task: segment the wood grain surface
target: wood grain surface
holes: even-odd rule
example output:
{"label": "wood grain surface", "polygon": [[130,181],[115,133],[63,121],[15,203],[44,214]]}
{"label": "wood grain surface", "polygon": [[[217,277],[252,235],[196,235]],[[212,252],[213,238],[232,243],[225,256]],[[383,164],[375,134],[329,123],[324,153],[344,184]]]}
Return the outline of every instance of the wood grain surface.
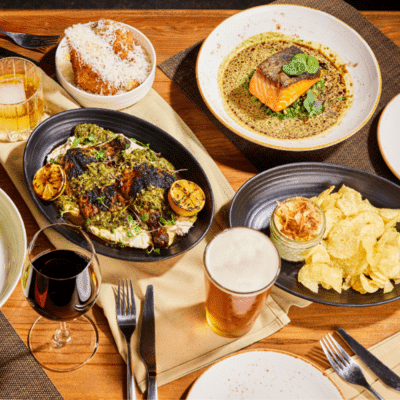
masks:
{"label": "wood grain surface", "polygon": [[[0,25],[4,30],[49,35],[63,35],[64,29],[76,23],[92,21],[105,17],[128,23],[145,33],[154,45],[159,63],[206,37],[217,25],[238,11],[225,10],[39,10],[3,10],[0,14]],[[365,308],[349,308],[326,306],[315,303],[303,309],[293,307],[288,314],[292,322],[275,334],[249,347],[279,349],[303,356],[325,369],[329,366],[319,346],[319,341],[326,333],[334,331],[341,326],[368,348],[399,331],[400,323],[399,300],[385,305]],[[66,400],[76,400],[121,399],[126,398],[126,366],[118,352],[106,320],[101,309],[96,305],[89,314],[93,317],[100,331],[100,345],[97,354],[89,364],[75,372],[65,373],[46,372]],[[153,87],[173,108],[197,136],[215,161],[235,191],[257,172],[254,168],[211,122],[158,68]],[[25,342],[31,325],[37,317],[24,298],[19,284],[1,310]],[[29,241],[38,228],[34,218],[4,169],[0,165],[0,186],[16,204],[22,214]],[[361,12],[396,44],[400,45],[400,12],[369,12]],[[51,76],[54,72],[54,58],[55,48],[49,48],[44,51],[34,51],[20,48],[0,34],[0,46],[25,55],[41,62],[42,68]],[[176,399],[185,398],[191,385],[204,370],[202,369],[159,388],[159,399]],[[138,390],[138,399],[145,398]]]}

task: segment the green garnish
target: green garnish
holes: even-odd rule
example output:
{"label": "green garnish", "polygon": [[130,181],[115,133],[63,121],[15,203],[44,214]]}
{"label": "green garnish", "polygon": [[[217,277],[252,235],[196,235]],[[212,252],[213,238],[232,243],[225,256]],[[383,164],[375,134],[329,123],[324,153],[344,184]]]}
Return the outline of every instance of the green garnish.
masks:
{"label": "green garnish", "polygon": [[312,91],[310,89],[307,93],[307,96],[303,104],[305,108],[306,108],[308,112],[310,117],[314,115],[317,115],[323,111],[323,103],[317,101]]}
{"label": "green garnish", "polygon": [[106,154],[105,151],[100,151],[96,152],[95,156],[98,161],[103,161],[105,157]]}
{"label": "green garnish", "polygon": [[160,218],[160,222],[164,225],[175,225],[175,223],[172,213],[171,215],[171,220],[167,220],[162,217]]}
{"label": "green garnish", "polygon": [[146,249],[146,254],[149,254],[153,252],[158,255],[160,254],[160,248],[156,248],[152,247],[150,249]]}
{"label": "green garnish", "polygon": [[149,217],[148,213],[143,213],[141,216],[141,220],[144,222],[148,221]]}
{"label": "green garnish", "polygon": [[296,76],[300,75],[305,72],[312,74],[317,72],[319,68],[319,62],[314,56],[303,53],[295,55],[292,59],[289,64],[282,65],[282,70],[287,74],[291,76]]}
{"label": "green garnish", "polygon": [[81,139],[79,138],[74,138],[72,145],[72,147],[77,147],[80,143]]}
{"label": "green garnish", "polygon": [[85,224],[86,228],[91,222],[90,218],[87,218],[84,224]]}
{"label": "green garnish", "polygon": [[294,62],[292,61],[288,64],[286,64],[282,66],[282,70],[287,74],[291,76],[296,76],[300,75],[306,71],[306,67],[304,63],[298,62]]}
{"label": "green garnish", "polygon": [[97,199],[96,199],[98,203],[103,204],[104,204],[105,196],[99,196],[101,197],[97,197]]}
{"label": "green garnish", "polygon": [[140,145],[145,148],[149,149],[150,148],[150,144],[148,143],[149,144],[145,144],[134,138],[131,138],[131,142],[132,141]]}
{"label": "green garnish", "polygon": [[89,134],[85,140],[85,144],[87,144],[95,141],[95,135],[92,133],[93,134]]}

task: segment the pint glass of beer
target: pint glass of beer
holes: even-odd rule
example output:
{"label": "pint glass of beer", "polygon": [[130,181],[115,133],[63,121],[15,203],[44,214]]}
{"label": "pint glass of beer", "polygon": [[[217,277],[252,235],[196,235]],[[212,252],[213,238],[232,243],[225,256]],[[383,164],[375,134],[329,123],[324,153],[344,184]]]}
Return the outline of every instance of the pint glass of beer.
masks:
{"label": "pint glass of beer", "polygon": [[247,227],[237,227],[227,229],[215,236],[207,246],[204,255],[206,300],[205,304],[207,323],[214,332],[222,336],[233,338],[243,336],[252,328],[279,274],[281,263],[277,249],[268,236],[261,232]]}

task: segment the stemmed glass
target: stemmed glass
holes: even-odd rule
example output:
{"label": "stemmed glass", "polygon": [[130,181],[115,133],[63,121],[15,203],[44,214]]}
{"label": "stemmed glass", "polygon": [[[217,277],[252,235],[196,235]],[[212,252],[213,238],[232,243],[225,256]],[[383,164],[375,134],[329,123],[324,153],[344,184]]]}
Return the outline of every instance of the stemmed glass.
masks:
{"label": "stemmed glass", "polygon": [[[101,280],[98,258],[93,245],[88,235],[79,227],[64,223],[56,223],[39,230],[28,245],[27,254],[21,281],[24,294],[32,308],[41,315],[31,327],[28,338],[29,348],[39,363],[46,368],[55,371],[71,371],[80,367],[93,357],[98,347],[98,330],[90,317],[84,314],[94,305],[99,293]],[[61,249],[55,249],[46,237],[50,234],[56,234],[54,227],[79,238],[79,247],[69,243]]]}

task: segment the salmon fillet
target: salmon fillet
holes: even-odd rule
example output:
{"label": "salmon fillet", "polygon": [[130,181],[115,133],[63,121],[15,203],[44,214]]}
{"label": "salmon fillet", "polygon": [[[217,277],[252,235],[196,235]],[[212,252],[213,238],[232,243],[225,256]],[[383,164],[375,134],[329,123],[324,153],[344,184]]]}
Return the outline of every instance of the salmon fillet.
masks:
{"label": "salmon fillet", "polygon": [[260,64],[258,66],[249,83],[249,92],[275,112],[281,111],[290,105],[302,95],[320,79],[322,72],[320,68],[316,73],[312,74],[305,72],[298,76],[289,76],[282,70],[282,66],[289,63],[296,54],[304,53],[300,49],[293,45],[284,49],[269,57]]}

